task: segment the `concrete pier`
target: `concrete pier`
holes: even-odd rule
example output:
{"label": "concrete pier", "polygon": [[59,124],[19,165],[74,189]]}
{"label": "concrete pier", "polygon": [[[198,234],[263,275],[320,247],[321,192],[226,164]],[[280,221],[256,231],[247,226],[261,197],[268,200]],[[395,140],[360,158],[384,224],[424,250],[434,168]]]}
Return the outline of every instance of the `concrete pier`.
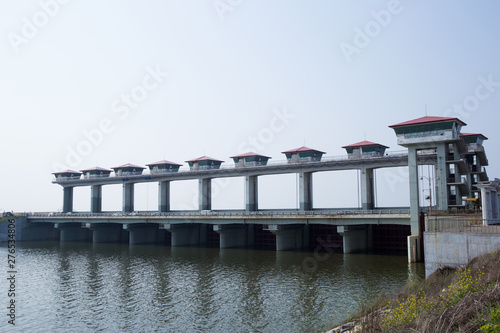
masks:
{"label": "concrete pier", "polygon": [[246,176],[245,179],[245,207],[246,211],[257,211],[258,209],[258,180],[257,176]]}
{"label": "concrete pier", "polygon": [[63,187],[63,211],[64,213],[73,211],[73,187]]}
{"label": "concrete pier", "polygon": [[91,213],[98,213],[102,212],[102,185],[92,185],[91,188]]}
{"label": "concrete pier", "polygon": [[211,188],[211,178],[200,178],[199,181],[199,209],[200,211],[205,210],[211,210],[212,202],[211,197],[212,193]]}
{"label": "concrete pier", "polygon": [[313,209],[313,199],[312,176],[313,172],[301,172],[299,175],[299,188],[300,210],[303,211],[309,211]]}
{"label": "concrete pier", "polygon": [[435,166],[435,170],[436,194],[436,204],[437,210],[443,210],[443,211],[448,209],[448,196],[447,173],[447,167],[446,163],[447,153],[447,143],[440,143],[436,145],[437,153],[437,162]]}
{"label": "concrete pier", "polygon": [[158,242],[158,230],[159,232],[158,224],[124,224],[123,229],[129,232],[129,245],[142,244],[152,244]]}
{"label": "concrete pier", "polygon": [[60,237],[59,238],[61,242],[72,242],[87,241],[92,239],[92,235],[91,231],[87,228],[82,228],[81,224],[77,223],[55,223],[54,228],[58,229],[60,233]]}
{"label": "concrete pier", "polygon": [[213,230],[220,234],[220,248],[243,247],[253,245],[254,239],[253,225],[229,225],[226,224],[222,225],[214,225]]}
{"label": "concrete pier", "polygon": [[92,239],[93,243],[106,243],[121,242],[125,240],[128,235],[124,234],[121,224],[99,223],[85,223],[82,227],[88,229],[92,231]]}
{"label": "concrete pier", "polygon": [[195,245],[206,244],[207,234],[206,229],[208,225],[202,224],[196,224],[164,224],[159,228],[165,230],[171,233],[171,246],[175,247],[176,246]]}
{"label": "concrete pier", "polygon": [[368,251],[372,249],[372,233],[371,226],[365,225],[353,225],[349,226],[337,226],[337,232],[343,236],[343,253],[347,254],[352,253],[360,252],[364,252]]}
{"label": "concrete pier", "polygon": [[411,235],[419,235],[419,230],[418,225],[420,213],[419,198],[419,180],[417,158],[417,150],[415,146],[409,146],[408,149],[409,180],[410,200],[410,213]]}
{"label": "concrete pier", "polygon": [[276,251],[290,250],[302,248],[309,246],[309,234],[307,225],[269,225],[267,229],[276,235]]}
{"label": "concrete pier", "polygon": [[374,210],[374,168],[362,168],[361,171],[361,192],[362,210]]}
{"label": "concrete pier", "polygon": [[169,212],[170,210],[170,181],[160,181],[158,184],[158,208],[159,212]]}
{"label": "concrete pier", "polygon": [[133,212],[134,210],[134,183],[124,183],[123,186],[123,193],[122,208],[123,212]]}

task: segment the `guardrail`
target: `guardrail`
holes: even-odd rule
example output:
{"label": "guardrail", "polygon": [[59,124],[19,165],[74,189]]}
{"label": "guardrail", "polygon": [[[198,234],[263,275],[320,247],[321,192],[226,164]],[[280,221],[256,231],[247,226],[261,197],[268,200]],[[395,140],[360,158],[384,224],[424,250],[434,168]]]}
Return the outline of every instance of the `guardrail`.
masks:
{"label": "guardrail", "polygon": [[229,212],[206,210],[208,211],[178,212],[133,212],[129,213],[119,212],[92,213],[88,212],[74,212],[62,213],[58,212],[48,213],[27,213],[26,216],[31,217],[39,217],[43,218],[58,217],[128,217],[132,218],[149,217],[199,217],[218,216],[222,217],[229,216],[245,216],[249,217],[262,216],[316,216],[363,215],[409,215],[409,209],[389,209],[387,210],[328,210],[306,211],[233,211]]}
{"label": "guardrail", "polygon": [[500,220],[483,220],[482,217],[469,217],[467,218],[455,217],[453,218],[443,218],[427,219],[425,227],[425,232],[452,232],[475,233],[500,233]]}

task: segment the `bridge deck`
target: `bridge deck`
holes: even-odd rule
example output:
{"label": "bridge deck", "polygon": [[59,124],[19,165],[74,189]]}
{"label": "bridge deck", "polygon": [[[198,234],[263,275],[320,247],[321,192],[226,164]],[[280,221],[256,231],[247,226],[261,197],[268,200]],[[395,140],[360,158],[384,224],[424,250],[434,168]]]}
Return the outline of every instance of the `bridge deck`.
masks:
{"label": "bridge deck", "polygon": [[[321,161],[316,161],[296,163],[279,162],[261,166],[225,167],[218,169],[194,170],[180,170],[177,172],[172,172],[157,174],[149,174],[122,176],[105,177],[72,179],[57,179],[52,182],[58,184],[64,187],[69,186],[81,186],[115,184],[183,180],[205,178],[213,178],[234,177],[255,176],[292,173],[345,170],[350,170],[366,168],[382,168],[408,166],[408,154],[399,152],[384,156],[354,159],[340,158],[325,158]],[[419,154],[418,164],[436,164],[436,154]]]}
{"label": "bridge deck", "polygon": [[29,223],[107,223],[130,224],[145,223],[168,224],[194,223],[215,224],[320,224],[343,225],[370,224],[395,224],[410,225],[410,215],[408,209],[392,209],[390,210],[380,210],[366,211],[356,210],[334,211],[268,211],[246,212],[217,212],[213,211],[203,212],[177,212],[161,213],[157,212],[143,213],[131,213],[127,214],[119,212],[111,213],[66,213],[56,214],[52,213],[44,214],[39,213],[29,214],[27,218]]}

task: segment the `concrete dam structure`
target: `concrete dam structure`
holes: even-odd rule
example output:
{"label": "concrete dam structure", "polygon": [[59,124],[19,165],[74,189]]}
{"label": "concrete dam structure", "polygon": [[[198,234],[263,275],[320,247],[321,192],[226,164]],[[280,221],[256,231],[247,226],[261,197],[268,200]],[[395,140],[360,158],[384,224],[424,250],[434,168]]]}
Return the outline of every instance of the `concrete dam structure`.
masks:
{"label": "concrete dam structure", "polygon": [[[131,244],[163,242],[175,246],[206,244],[223,247],[240,247],[254,245],[273,245],[277,251],[321,246],[327,249],[335,248],[345,253],[384,249],[396,249],[407,251],[410,262],[421,258],[422,236],[422,209],[419,202],[419,165],[431,165],[435,174],[435,201],[434,212],[465,209],[469,199],[481,200],[477,184],[488,179],[484,166],[489,165],[482,144],[487,138],[481,134],[461,133],[464,122],[456,118],[438,117],[424,117],[389,126],[395,131],[398,143],[408,151],[394,153],[386,152],[387,146],[367,141],[344,146],[348,155],[340,158],[324,157],[325,152],[305,147],[284,151],[286,158],[285,162],[270,162],[269,157],[251,152],[230,157],[234,160],[234,166],[222,167],[223,161],[205,156],[187,161],[189,169],[184,171],[180,164],[164,160],[143,166],[127,164],[109,169],[98,167],[78,171],[68,170],[54,173],[54,183],[63,188],[63,212],[42,214],[34,213],[26,217],[22,228],[38,227],[39,232],[25,239],[57,238],[62,241],[127,242]],[[360,175],[359,192],[361,196],[361,207],[357,209],[314,209],[312,187],[314,174],[320,171],[358,170]],[[291,173],[298,175],[299,208],[295,210],[259,210],[258,185],[260,176]],[[410,206],[387,209],[374,206],[374,170],[394,167],[409,167]],[[245,209],[241,211],[212,211],[212,179],[244,176]],[[170,207],[171,181],[198,180],[199,201],[197,211],[172,211]],[[134,184],[151,182],[158,183],[158,209],[153,212],[135,212],[134,207]],[[122,184],[122,210],[118,212],[102,212],[102,187],[110,184]],[[89,185],[91,192],[89,212],[73,212],[73,188]]]}

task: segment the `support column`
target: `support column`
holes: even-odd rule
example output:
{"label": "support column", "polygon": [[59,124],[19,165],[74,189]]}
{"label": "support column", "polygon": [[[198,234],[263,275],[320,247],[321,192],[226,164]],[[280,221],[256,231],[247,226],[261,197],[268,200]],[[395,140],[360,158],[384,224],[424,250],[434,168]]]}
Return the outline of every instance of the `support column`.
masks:
{"label": "support column", "polygon": [[497,190],[496,192],[495,190],[495,206],[496,210],[495,219],[498,221],[500,218],[500,195]]}
{"label": "support column", "polygon": [[276,251],[290,250],[302,248],[309,246],[309,230],[308,225],[269,225],[267,229],[276,235]]}
{"label": "support column", "polygon": [[300,210],[303,211],[309,211],[313,209],[313,200],[312,177],[312,172],[301,172],[299,175],[299,188]]}
{"label": "support column", "polygon": [[129,245],[142,244],[152,244],[157,242],[158,238],[158,224],[124,224],[123,229],[129,232]]}
{"label": "support column", "polygon": [[[408,150],[409,183],[410,197],[410,214],[411,234],[408,238],[408,258],[409,262],[415,262],[419,261],[420,245],[419,238],[420,240],[420,234],[419,221],[420,217],[419,196],[419,188],[418,184],[419,180],[418,173],[418,165],[417,148],[409,145]],[[413,249],[413,245],[410,247],[410,242],[417,247],[415,251]]]}
{"label": "support column", "polygon": [[74,211],[73,210],[73,187],[63,187],[63,212],[65,213]]}
{"label": "support column", "polygon": [[157,184],[159,185],[158,192],[158,208],[159,212],[169,212],[170,210],[170,181],[161,181]]}
{"label": "support column", "polygon": [[491,209],[492,205],[491,202],[492,198],[491,197],[491,193],[489,189],[485,187],[481,187],[482,215],[483,219],[483,223],[484,225],[488,225],[490,220],[492,219],[492,213]]}
{"label": "support column", "polygon": [[253,229],[253,225],[236,225],[214,225],[213,230],[220,234],[220,248],[243,247],[253,245],[254,236]]}
{"label": "support column", "polygon": [[60,230],[60,242],[70,242],[87,241],[91,239],[91,233],[89,229],[83,229],[80,223],[55,223],[53,227]]}
{"label": "support column", "polygon": [[245,179],[245,207],[246,211],[257,211],[258,209],[258,176],[246,176]]}
{"label": "support column", "polygon": [[171,233],[171,246],[178,246],[193,245],[206,244],[207,234],[207,226],[204,224],[165,224],[159,228],[164,229]]}
{"label": "support column", "polygon": [[200,211],[205,210],[211,210],[211,179],[209,178],[203,178],[199,179],[199,209]]}
{"label": "support column", "polygon": [[81,228],[87,228],[92,230],[92,239],[93,243],[103,243],[122,242],[128,238],[126,233],[125,233],[121,224],[93,223],[85,223]]}
{"label": "support column", "polygon": [[420,210],[419,203],[419,179],[418,174],[417,153],[417,149],[412,146],[408,148],[408,156],[409,178],[410,202],[410,211],[411,233],[413,235],[419,235],[419,229],[418,227]]}
{"label": "support column", "polygon": [[92,185],[91,188],[91,213],[101,213],[102,211],[102,185]]}
{"label": "support column", "polygon": [[372,237],[371,232],[371,228],[365,225],[353,225],[349,226],[337,226],[337,232],[343,236],[343,253],[346,254],[360,252],[365,252],[372,249],[371,241]]}
{"label": "support column", "polygon": [[125,212],[133,212],[134,210],[134,183],[124,183],[123,186],[123,192],[122,211]]}
{"label": "support column", "polygon": [[448,209],[447,182],[446,153],[446,143],[437,144],[437,152],[436,175],[436,180],[435,178],[436,186],[436,202],[437,210],[441,210],[444,211]]}
{"label": "support column", "polygon": [[[463,204],[462,200],[462,196],[463,194],[461,190],[460,186],[455,186],[455,204],[459,206]],[[455,171],[454,183],[462,183],[462,176],[460,172],[457,164],[454,165]],[[454,157],[452,158],[456,161],[461,160],[460,154],[459,151],[458,146],[455,142],[453,145],[453,151]]]}
{"label": "support column", "polygon": [[373,181],[374,175],[373,168],[368,168],[364,167],[366,168],[361,169],[361,190],[362,210],[374,210],[374,179]]}

